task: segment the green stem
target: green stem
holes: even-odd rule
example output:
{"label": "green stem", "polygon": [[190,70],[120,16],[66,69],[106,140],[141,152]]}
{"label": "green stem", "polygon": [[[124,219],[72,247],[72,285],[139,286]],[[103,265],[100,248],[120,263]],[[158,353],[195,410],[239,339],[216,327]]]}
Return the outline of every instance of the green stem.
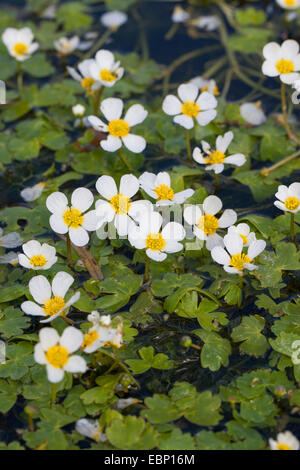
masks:
{"label": "green stem", "polygon": [[114,31],[114,29],[112,28],[108,28],[105,32],[94,45],[88,52],[85,56],[84,58],[89,58],[101,48],[101,46],[105,44],[107,40]]}
{"label": "green stem", "polygon": [[168,40],[169,40],[173,38],[179,28],[179,23],[173,23],[173,24],[167,33],[166,32],[165,39]]}
{"label": "green stem", "polygon": [[294,242],[295,236],[294,222],[295,216],[294,218],[294,213],[290,213],[290,241],[293,242]]}
{"label": "green stem", "polygon": [[188,129],[186,129],[186,143],[187,147],[188,159],[190,161],[192,161],[191,144],[190,137],[190,133]]}
{"label": "green stem", "polygon": [[219,175],[214,172],[215,186],[215,193],[218,193],[220,186],[220,182]]}
{"label": "green stem", "polygon": [[132,169],[125,155],[125,154],[121,148],[119,151],[119,153],[120,157],[125,166],[131,171],[132,171]]}
{"label": "green stem", "polygon": [[149,279],[149,270],[150,262],[150,258],[147,257],[147,259],[145,265],[144,280],[146,283]]}
{"label": "green stem", "polygon": [[23,77],[21,65],[21,62],[18,62],[17,65],[17,83],[19,92],[20,94],[23,90]]}
{"label": "green stem", "polygon": [[95,93],[93,103],[93,109],[94,115],[96,115],[97,116],[99,108],[101,97],[103,93],[104,89],[104,85],[103,84]]}
{"label": "green stem", "polygon": [[298,143],[300,142],[298,138],[291,129],[288,121],[287,106],[286,99],[285,84],[281,82],[281,101],[283,117],[284,126],[287,134],[290,139]]}
{"label": "green stem", "polygon": [[73,264],[72,254],[71,243],[70,237],[68,232],[66,237],[67,249],[67,254],[69,266],[72,268]]}
{"label": "green stem", "polygon": [[56,383],[52,383],[51,390],[51,406],[53,406],[55,404],[56,400]]}
{"label": "green stem", "polygon": [[289,162],[299,157],[300,155],[300,150],[296,152],[285,158],[273,165],[272,166],[263,168],[260,172],[261,175],[263,176],[267,176],[273,171],[279,168]]}

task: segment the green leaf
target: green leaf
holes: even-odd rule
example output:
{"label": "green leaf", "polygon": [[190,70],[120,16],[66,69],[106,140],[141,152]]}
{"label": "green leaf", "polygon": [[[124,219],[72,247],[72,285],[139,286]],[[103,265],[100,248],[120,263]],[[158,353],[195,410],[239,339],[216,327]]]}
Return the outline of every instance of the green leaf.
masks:
{"label": "green leaf", "polygon": [[106,429],[106,433],[109,440],[116,448],[124,450],[130,449],[133,450],[138,449],[145,450],[154,448],[157,444],[157,433],[152,426],[141,418],[134,416],[127,416],[122,419],[113,420],[110,425]]}
{"label": "green leaf", "polygon": [[193,332],[202,339],[201,340],[204,342],[200,355],[202,367],[207,368],[213,371],[217,371],[222,365],[226,367],[229,363],[229,356],[231,352],[231,347],[230,343],[227,339],[223,338],[218,334],[214,332],[209,332],[202,330],[197,330]]}
{"label": "green leaf", "polygon": [[24,315],[24,313],[20,310],[12,308],[14,307],[10,307],[6,309],[5,308],[4,312],[0,312],[0,331],[4,336],[8,338],[14,336],[21,335],[26,328],[28,328],[30,321],[30,319]]}
{"label": "green leaf", "polygon": [[142,360],[136,359],[129,359],[125,361],[131,368],[134,374],[139,374],[143,373],[152,367],[152,368],[164,370],[172,368],[174,366],[174,362],[168,359],[168,358],[164,353],[155,354],[153,346],[144,347],[139,350],[139,354]]}
{"label": "green leaf", "polygon": [[261,332],[264,329],[265,323],[264,319],[258,315],[253,315],[248,317],[244,317],[240,325],[234,328],[231,335],[234,342],[243,342],[240,346],[240,351],[245,353],[256,357],[260,356],[264,354],[268,348],[268,343],[265,337]]}

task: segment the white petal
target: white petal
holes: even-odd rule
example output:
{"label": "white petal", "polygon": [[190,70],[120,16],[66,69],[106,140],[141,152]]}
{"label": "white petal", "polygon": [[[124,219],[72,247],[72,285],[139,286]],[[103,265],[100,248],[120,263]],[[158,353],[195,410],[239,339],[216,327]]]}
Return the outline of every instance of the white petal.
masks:
{"label": "white petal", "polygon": [[279,73],[274,62],[270,60],[267,60],[263,62],[262,67],[262,73],[267,76],[271,77],[275,77],[279,75]]}
{"label": "white petal", "polygon": [[140,200],[138,201],[134,201],[134,202],[130,204],[130,208],[128,212],[128,215],[136,221],[139,222],[146,212],[153,212],[153,206],[151,202],[149,201],[144,200]]}
{"label": "white petal", "polygon": [[211,251],[211,255],[214,260],[215,261],[220,264],[225,265],[223,266],[228,266],[230,262],[230,257],[226,251],[225,250],[225,249],[220,246],[215,246]]}
{"label": "white petal", "polygon": [[265,59],[276,62],[277,61],[281,58],[281,47],[275,42],[271,42],[267,44],[266,44],[263,49],[263,55],[265,58]]}
{"label": "white petal", "polygon": [[181,114],[174,117],[173,121],[188,130],[193,128],[194,126],[194,122],[192,118],[188,116]]}
{"label": "white petal", "polygon": [[29,315],[40,316],[44,316],[46,315],[44,311],[40,306],[35,303],[31,301],[26,301],[21,304],[21,308],[25,313]]}
{"label": "white petal", "polygon": [[224,244],[222,237],[215,233],[215,234],[207,236],[206,245],[207,250],[211,251],[214,248],[218,246],[223,248]]}
{"label": "white petal", "polygon": [[167,254],[160,251],[156,251],[148,249],[146,251],[147,256],[155,261],[160,262],[164,261],[167,257]]}
{"label": "white petal", "polygon": [[59,342],[61,346],[66,348],[70,354],[74,352],[79,349],[82,343],[84,338],[82,332],[78,329],[74,327],[71,326],[66,328],[63,332]]}
{"label": "white petal", "polygon": [[127,124],[131,127],[141,123],[145,120],[148,114],[148,113],[142,105],[138,104],[133,104],[128,110],[125,115],[124,119]]}
{"label": "white petal", "polygon": [[191,225],[197,224],[197,223],[200,218],[202,214],[201,208],[197,205],[193,205],[186,207],[184,210],[184,218],[187,223]]}
{"label": "white petal", "polygon": [[216,140],[216,149],[223,153],[225,153],[231,142],[233,138],[233,132],[231,131],[228,132],[223,135],[225,136],[218,136]]}
{"label": "white petal", "polygon": [[87,369],[87,366],[85,360],[81,357],[77,355],[75,355],[70,357],[68,363],[64,366],[64,370],[68,372],[75,373],[85,373]]}
{"label": "white petal", "polygon": [[83,221],[82,226],[85,230],[92,231],[96,230],[99,226],[100,223],[102,219],[97,214],[96,210],[92,210],[84,214],[84,218]]}
{"label": "white petal", "polygon": [[40,329],[39,335],[40,343],[44,351],[46,351],[51,347],[57,345],[59,341],[59,336],[57,332],[54,328],[47,327]]}
{"label": "white petal", "polygon": [[257,256],[264,250],[266,246],[266,242],[263,240],[256,240],[252,243],[251,243],[248,249],[248,255],[251,260],[252,260]]}
{"label": "white petal", "polygon": [[201,111],[212,110],[212,109],[217,107],[217,101],[215,97],[210,93],[205,91],[203,92],[202,92],[197,100],[197,104],[199,105]]}
{"label": "white petal", "polygon": [[226,234],[224,238],[224,243],[226,248],[231,255],[235,255],[241,253],[243,248],[243,241],[239,234]]}
{"label": "white petal", "polygon": [[54,296],[58,296],[64,298],[67,292],[74,281],[74,278],[69,274],[63,271],[61,271],[57,273],[53,279],[52,284],[52,291],[54,295]]}
{"label": "white petal", "polygon": [[121,99],[117,98],[110,98],[103,100],[100,107],[101,111],[104,115],[108,121],[117,120],[121,117],[123,109],[123,102]]}
{"label": "white petal", "polygon": [[81,246],[79,247],[86,245],[89,241],[89,236],[86,230],[82,227],[76,228],[76,229],[71,227],[69,230],[69,235],[72,243],[77,246]]}
{"label": "white petal", "polygon": [[52,383],[56,383],[60,382],[63,378],[64,377],[64,373],[63,369],[57,368],[55,368],[49,364],[47,364],[46,367],[48,380]]}
{"label": "white petal", "polygon": [[15,248],[23,244],[23,240],[17,232],[11,232],[5,235],[0,238],[0,245],[6,248]]}
{"label": "white petal", "polygon": [[295,182],[291,184],[288,189],[289,196],[300,198],[300,184],[299,182]]}
{"label": "white petal", "polygon": [[41,253],[41,245],[38,241],[34,240],[31,240],[26,243],[22,245],[22,247],[23,251],[28,258],[30,258],[33,256]]}
{"label": "white petal", "polygon": [[73,207],[77,209],[81,212],[84,212],[89,209],[89,208],[93,203],[94,198],[92,193],[89,189],[82,187],[80,187],[75,190],[72,194],[71,201]]}
{"label": "white petal", "polygon": [[164,100],[162,106],[163,111],[167,114],[172,116],[178,114],[180,114],[182,109],[182,104],[176,96],[172,95],[167,95]]}
{"label": "white petal", "polygon": [[193,158],[197,163],[201,164],[205,164],[205,159],[201,151],[197,146],[193,151]]}
{"label": "white petal", "polygon": [[127,175],[123,175],[121,178],[120,183],[120,187],[119,192],[129,198],[131,198],[136,194],[139,189],[139,181],[133,174],[129,174]]}
{"label": "white petal", "polygon": [[288,39],[283,42],[281,46],[281,53],[284,59],[291,60],[299,53],[299,46],[298,42],[294,40]]}
{"label": "white petal", "polygon": [[[99,218],[104,222],[111,222],[113,219],[115,215],[115,210],[114,210],[109,202],[102,200],[98,200],[96,203],[96,213]],[[97,228],[99,228],[102,224],[100,221],[99,224]]]}
{"label": "white petal", "polygon": [[162,230],[161,234],[164,239],[171,240],[182,241],[185,237],[185,230],[183,226],[179,223],[175,222],[169,222]]}
{"label": "white petal", "polygon": [[132,134],[128,134],[127,136],[122,138],[122,140],[124,144],[128,149],[129,150],[134,153],[138,153],[143,152],[143,151],[146,147],[146,140],[142,137],[138,135]]}
{"label": "white petal", "polygon": [[62,214],[56,213],[57,214],[52,214],[49,219],[49,222],[51,227],[53,231],[60,234],[64,234],[68,232],[68,227],[65,223],[63,219]]}
{"label": "white petal", "polygon": [[283,83],[291,85],[296,81],[300,79],[300,74],[295,72],[295,73],[286,74],[282,74],[281,73],[280,78]]}
{"label": "white petal", "polygon": [[233,267],[229,266],[224,266],[224,270],[229,273],[232,274],[239,274],[243,271],[240,271],[237,269]]}
{"label": "white petal", "polygon": [[23,254],[18,254],[18,260],[20,265],[28,269],[40,269],[40,267],[34,268],[36,267],[32,266],[28,258]]}
{"label": "white petal", "polygon": [[112,67],[114,63],[114,55],[108,50],[102,49],[97,52],[95,56],[95,59],[97,62],[101,67],[101,68],[111,70]]}
{"label": "white petal", "polygon": [[166,240],[166,243],[164,247],[164,252],[169,253],[175,253],[180,251],[183,249],[183,245],[174,240]]}
{"label": "white petal", "polygon": [[285,205],[281,202],[279,201],[275,201],[274,204],[276,207],[283,211],[290,212],[290,211],[286,209]]}
{"label": "white petal", "polygon": [[67,197],[61,192],[55,192],[48,196],[48,197],[46,201],[46,205],[49,211],[53,213],[63,213],[66,209],[68,202]]}
{"label": "white petal", "polygon": [[121,148],[122,144],[122,142],[120,138],[112,136],[113,135],[108,135],[108,136],[105,140],[101,140],[100,142],[100,146],[106,151],[111,152],[113,152]]}
{"label": "white petal", "polygon": [[51,246],[46,243],[43,243],[41,247],[40,254],[41,254],[48,260],[54,258],[56,254],[56,250],[55,248]]}
{"label": "white petal", "polygon": [[110,201],[111,200],[113,196],[117,195],[118,193],[117,187],[115,181],[111,176],[104,175],[99,178],[98,179],[96,183],[96,188],[100,195],[106,199]]}
{"label": "white petal", "polygon": [[215,215],[216,214],[222,209],[222,203],[221,199],[216,196],[213,195],[206,197],[203,203],[203,210],[205,214]]}
{"label": "white petal", "polygon": [[194,194],[194,190],[192,189],[186,189],[175,194],[172,201],[177,204],[182,204],[183,202]]}
{"label": "white petal", "polygon": [[238,166],[238,167],[243,165],[246,161],[246,159],[245,155],[241,154],[236,154],[229,156],[224,159],[224,163],[231,164]]}
{"label": "white petal", "polygon": [[196,224],[193,228],[193,232],[198,239],[201,240],[207,240],[207,235],[202,231],[204,230],[199,229],[197,225]]}
{"label": "white petal", "polygon": [[47,299],[51,298],[51,288],[50,284],[45,276],[40,275],[33,277],[29,282],[29,290],[34,300],[40,304],[44,304]]}
{"label": "white petal", "polygon": [[35,345],[34,350],[34,358],[37,363],[42,364],[46,364],[47,362],[45,357],[45,353],[40,343],[39,343]]}
{"label": "white petal", "polygon": [[218,221],[218,224],[220,228],[226,228],[232,225],[236,222],[237,218],[237,215],[235,211],[230,209],[226,209]]}
{"label": "white petal", "polygon": [[126,213],[125,215],[116,214],[114,222],[114,224],[117,230],[117,232],[119,235],[120,236],[124,236],[128,234],[129,228],[132,222],[131,221],[131,220]]}
{"label": "white petal", "polygon": [[275,197],[284,203],[287,198],[288,198],[289,194],[289,190],[287,186],[283,185],[279,185],[278,190],[275,194]]}
{"label": "white petal", "polygon": [[92,127],[96,130],[100,132],[108,132],[107,125],[101,120],[98,117],[91,115],[89,117],[88,115],[88,120]]}
{"label": "white petal", "polygon": [[215,118],[217,114],[216,110],[206,110],[208,111],[203,111],[199,113],[196,117],[196,119],[199,125],[204,126],[211,122]]}
{"label": "white petal", "polygon": [[177,92],[179,97],[183,103],[185,103],[189,101],[194,102],[195,102],[198,95],[198,88],[194,84],[188,83],[190,84],[183,84],[179,86]]}

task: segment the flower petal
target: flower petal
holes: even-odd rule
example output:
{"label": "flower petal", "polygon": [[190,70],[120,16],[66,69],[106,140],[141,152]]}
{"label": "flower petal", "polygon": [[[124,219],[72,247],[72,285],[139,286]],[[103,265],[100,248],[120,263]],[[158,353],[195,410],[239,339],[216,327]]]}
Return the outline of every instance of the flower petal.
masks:
{"label": "flower petal", "polygon": [[64,376],[64,372],[63,369],[58,368],[54,367],[49,364],[47,364],[46,367],[47,375],[49,382],[53,383],[57,383],[61,381],[62,380]]}
{"label": "flower petal", "polygon": [[46,315],[44,311],[40,306],[35,303],[31,301],[26,301],[21,304],[21,308],[26,314],[36,316],[44,316]]}
{"label": "flower petal", "polygon": [[131,127],[141,123],[145,120],[148,114],[148,113],[142,105],[138,104],[133,104],[128,110],[125,115],[124,119],[127,124]]}
{"label": "flower petal", "polygon": [[93,204],[94,198],[92,193],[89,189],[82,187],[80,187],[75,190],[72,194],[71,201],[73,207],[77,209],[81,212],[84,212],[89,209],[89,207]]}
{"label": "flower petal", "polygon": [[29,289],[30,293],[34,299],[34,300],[40,304],[44,304],[47,299],[51,298],[51,287],[49,282],[45,276],[39,275],[38,276],[34,276],[29,282]]}
{"label": "flower petal", "polygon": [[123,109],[123,102],[121,99],[117,98],[108,98],[104,100],[103,100],[100,107],[101,112],[102,112],[108,121],[117,120],[121,117]]}
{"label": "flower petal", "polygon": [[230,261],[230,257],[226,251],[225,250],[225,249],[220,246],[215,246],[217,247],[212,248],[211,253],[213,260],[222,265],[227,266],[229,265]]}
{"label": "flower petal", "polygon": [[139,180],[133,174],[129,174],[127,175],[123,175],[121,178],[120,183],[120,187],[119,192],[129,198],[131,198],[138,192],[139,188]]}
{"label": "flower petal", "polygon": [[68,363],[64,366],[64,370],[68,372],[75,373],[85,373],[87,369],[87,365],[85,359],[77,355],[76,355],[69,357]]}
{"label": "flower petal", "polygon": [[68,203],[67,197],[61,192],[55,192],[48,196],[48,197],[46,201],[46,205],[49,211],[53,213],[62,213],[66,210]]}
{"label": "flower petal", "polygon": [[248,249],[248,255],[251,260],[252,260],[257,256],[264,250],[266,246],[266,242],[263,240],[255,240],[255,241],[251,243]]}
{"label": "flower petal", "polygon": [[111,176],[104,175],[99,178],[98,179],[96,183],[96,188],[100,195],[106,199],[110,201],[112,197],[118,194],[118,190],[115,181]]}
{"label": "flower petal", "polygon": [[113,152],[121,148],[122,144],[122,142],[120,138],[112,136],[113,135],[108,135],[106,139],[100,141],[100,145],[104,150],[109,152]]}
{"label": "flower petal", "polygon": [[180,241],[184,239],[185,237],[185,230],[183,226],[179,223],[175,222],[168,222],[170,223],[166,224],[161,233],[163,238],[169,240],[173,240]]}
{"label": "flower petal", "polygon": [[134,153],[138,153],[143,152],[146,147],[146,140],[141,136],[133,134],[128,134],[128,135],[122,138],[122,140],[124,144],[128,149],[129,150]]}
{"label": "flower petal", "polygon": [[185,103],[189,101],[194,102],[195,102],[198,95],[198,88],[194,84],[188,83],[190,84],[183,84],[179,86],[177,92],[179,97],[183,103]]}
{"label": "flower petal", "polygon": [[59,342],[61,346],[66,348],[70,354],[74,352],[79,349],[82,343],[84,338],[82,332],[78,329],[74,327],[70,326],[66,328],[63,332]]}
{"label": "flower petal", "polygon": [[156,251],[148,249],[146,251],[147,256],[153,260],[158,262],[162,262],[163,261],[167,258],[167,254],[160,251]]}
{"label": "flower petal", "polygon": [[162,106],[163,111],[168,115],[172,115],[170,116],[176,115],[181,113],[182,108],[182,104],[178,98],[176,96],[172,95],[167,95],[164,100]]}
{"label": "flower petal", "polygon": [[237,218],[237,215],[235,211],[230,209],[226,209],[218,221],[218,224],[220,228],[226,228],[232,225],[236,222]]}
{"label": "flower petal", "polygon": [[74,281],[74,278],[69,274],[63,271],[61,271],[57,273],[53,279],[52,284],[52,291],[54,295],[54,296],[58,296],[64,298],[67,292]]}
{"label": "flower petal", "polygon": [[59,336],[57,332],[54,328],[49,327],[45,327],[40,330],[39,335],[40,343],[44,351],[46,351],[51,347],[57,345],[59,342]]}
{"label": "flower petal", "polygon": [[203,203],[203,210],[205,214],[215,215],[216,214],[222,209],[222,203],[221,199],[216,196],[212,195],[207,197],[206,197]]}
{"label": "flower petal", "polygon": [[75,228],[70,227],[69,230],[69,235],[72,243],[77,246],[85,246],[89,241],[89,236],[87,232],[83,227]]}
{"label": "flower petal", "polygon": [[234,234],[229,234],[225,235],[224,239],[224,243],[226,248],[231,255],[235,255],[241,253],[243,248],[243,241],[240,235],[236,234],[232,233]]}
{"label": "flower petal", "polygon": [[193,225],[197,224],[197,223],[200,218],[202,214],[202,213],[201,209],[199,205],[190,205],[184,209],[184,213],[183,215],[185,220],[188,224]]}
{"label": "flower petal", "polygon": [[180,125],[186,129],[192,129],[194,126],[194,122],[192,118],[188,116],[181,114],[176,116],[175,116],[173,120],[176,123]]}

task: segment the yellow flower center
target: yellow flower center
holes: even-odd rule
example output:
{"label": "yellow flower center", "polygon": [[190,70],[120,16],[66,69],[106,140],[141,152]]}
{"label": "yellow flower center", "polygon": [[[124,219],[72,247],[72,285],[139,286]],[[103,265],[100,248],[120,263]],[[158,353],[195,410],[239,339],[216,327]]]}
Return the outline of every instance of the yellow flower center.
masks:
{"label": "yellow flower center", "polygon": [[96,330],[94,330],[87,332],[84,336],[84,340],[81,347],[84,349],[92,345],[99,337],[99,336]]}
{"label": "yellow flower center", "polygon": [[295,210],[299,207],[300,203],[299,199],[296,197],[290,197],[286,199],[285,203],[285,207],[289,210]]}
{"label": "yellow flower center", "polygon": [[152,233],[148,235],[146,239],[146,248],[154,251],[158,251],[163,249],[166,243],[164,239],[160,233]]}
{"label": "yellow flower center", "polygon": [[109,134],[115,137],[123,137],[127,136],[130,131],[130,126],[122,119],[118,119],[120,120],[113,120],[109,122],[108,126],[108,130]]}
{"label": "yellow flower center", "polygon": [[92,435],[92,440],[93,438],[96,442],[99,438],[100,436],[100,433],[96,432],[98,433],[96,433]]}
{"label": "yellow flower center", "polygon": [[89,78],[83,78],[81,82],[81,86],[85,89],[90,93],[91,93],[91,87],[94,85],[95,81],[92,77],[87,77]]}
{"label": "yellow flower center", "polygon": [[245,235],[241,234],[240,235],[243,240],[243,244],[246,245],[247,243],[247,237]]}
{"label": "yellow flower center", "polygon": [[63,217],[65,224],[72,228],[78,228],[82,225],[84,218],[82,214],[78,209],[74,208],[69,208],[64,212]]}
{"label": "yellow flower center", "polygon": [[[218,86],[215,85],[213,90],[213,94],[216,96],[220,94],[218,87]],[[209,87],[208,85],[206,86],[205,86],[201,88],[201,92],[208,91]]]}
{"label": "yellow flower center", "polygon": [[205,160],[205,163],[212,164],[218,164],[223,162],[225,158],[225,154],[224,153],[219,151],[220,150],[216,150],[212,152],[211,152]]}
{"label": "yellow flower center", "polygon": [[16,43],[13,48],[14,52],[18,55],[22,56],[23,55],[27,52],[28,48],[28,46],[26,44],[22,43]]}
{"label": "yellow flower center", "polygon": [[42,255],[34,255],[34,256],[30,258],[30,263],[35,267],[41,267],[45,265],[47,261],[45,257]]}
{"label": "yellow flower center", "polygon": [[67,364],[69,356],[68,350],[60,345],[55,345],[57,346],[53,346],[48,349],[45,355],[47,360],[53,367],[57,368],[61,368],[65,365]]}
{"label": "yellow flower center", "polygon": [[168,185],[162,184],[161,185],[155,188],[155,193],[156,193],[159,200],[172,200],[174,196],[174,190],[170,187]]}
{"label": "yellow flower center", "polygon": [[294,70],[294,65],[292,61],[284,59],[282,59],[278,61],[276,65],[277,71],[281,74],[288,74],[293,72]]}
{"label": "yellow flower center", "polygon": [[113,208],[117,214],[123,215],[127,214],[130,208],[130,199],[122,194],[116,194],[110,201],[110,203]]}
{"label": "yellow flower center", "polygon": [[59,296],[55,296],[52,298],[47,300],[44,305],[43,308],[43,309],[46,314],[47,315],[51,316],[56,314],[57,313],[65,307],[65,303],[63,298]]}
{"label": "yellow flower center", "polygon": [[246,254],[240,253],[239,254],[233,255],[230,260],[230,265],[240,271],[244,269],[244,264],[247,263],[251,263],[251,260]]}
{"label": "yellow flower center", "polygon": [[296,4],[296,0],[285,0],[285,5],[290,6],[295,6]]}
{"label": "yellow flower center", "polygon": [[100,73],[100,79],[105,81],[110,82],[114,81],[117,77],[117,75],[113,73],[112,73],[107,69],[102,69]]}
{"label": "yellow flower center", "polygon": [[194,102],[190,101],[186,102],[187,103],[182,104],[182,113],[185,115],[193,118],[197,116],[200,110],[200,109],[199,105]]}
{"label": "yellow flower center", "polygon": [[278,450],[292,450],[292,448],[286,444],[284,444],[278,443],[277,446]]}
{"label": "yellow flower center", "polygon": [[199,220],[198,221],[198,228],[203,231],[206,235],[211,235],[215,233],[217,231],[218,227],[218,220],[215,216],[208,214],[204,214],[206,215],[201,216]]}

